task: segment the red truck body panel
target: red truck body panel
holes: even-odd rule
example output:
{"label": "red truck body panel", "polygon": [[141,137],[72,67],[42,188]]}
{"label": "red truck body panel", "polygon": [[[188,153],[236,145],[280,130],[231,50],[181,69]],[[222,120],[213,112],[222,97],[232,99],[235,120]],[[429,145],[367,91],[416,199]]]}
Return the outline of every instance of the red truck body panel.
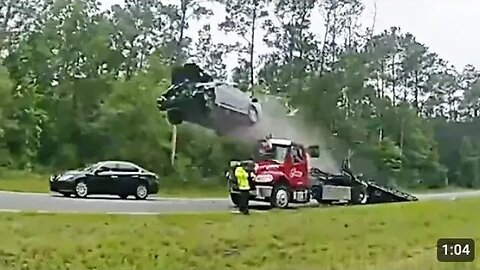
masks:
{"label": "red truck body panel", "polygon": [[[288,149],[282,161],[266,160],[261,160],[256,162],[255,175],[270,174],[273,178],[272,184],[282,181],[287,181],[292,190],[303,189],[309,188],[310,184],[308,169],[308,157],[306,151],[302,145],[295,144],[291,146],[278,146],[283,148],[288,147]],[[293,154],[294,148],[301,151],[300,159],[294,161]],[[257,182],[257,184],[261,184],[261,182]]]}

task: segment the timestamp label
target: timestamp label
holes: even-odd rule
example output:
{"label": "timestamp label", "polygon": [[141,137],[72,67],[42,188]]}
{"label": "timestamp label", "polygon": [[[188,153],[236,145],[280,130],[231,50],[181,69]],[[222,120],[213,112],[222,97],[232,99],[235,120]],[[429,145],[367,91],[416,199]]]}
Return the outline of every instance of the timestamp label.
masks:
{"label": "timestamp label", "polygon": [[470,238],[440,238],[437,242],[437,260],[440,262],[473,262],[475,259],[475,240]]}

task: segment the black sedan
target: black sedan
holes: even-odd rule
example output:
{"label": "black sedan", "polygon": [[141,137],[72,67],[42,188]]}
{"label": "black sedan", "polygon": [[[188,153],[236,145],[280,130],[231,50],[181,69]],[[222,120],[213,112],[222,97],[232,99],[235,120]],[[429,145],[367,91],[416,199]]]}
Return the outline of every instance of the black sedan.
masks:
{"label": "black sedan", "polygon": [[170,88],[162,95],[157,100],[157,105],[160,111],[166,112],[167,118],[171,124],[176,125],[186,122],[194,123],[213,130],[220,134],[224,134],[236,129],[236,127],[243,126],[253,126],[260,120],[261,106],[257,99],[250,96],[235,86],[221,81],[214,81],[213,78],[194,63],[189,63],[173,69]]}
{"label": "black sedan", "polygon": [[49,184],[51,191],[60,193],[68,197],[75,194],[77,197],[84,198],[88,195],[117,195],[124,199],[133,194],[138,199],[146,199],[148,195],[157,193],[159,189],[159,180],[157,175],[131,162],[119,161],[102,161],[78,170],[69,171],[56,175],[51,176]]}

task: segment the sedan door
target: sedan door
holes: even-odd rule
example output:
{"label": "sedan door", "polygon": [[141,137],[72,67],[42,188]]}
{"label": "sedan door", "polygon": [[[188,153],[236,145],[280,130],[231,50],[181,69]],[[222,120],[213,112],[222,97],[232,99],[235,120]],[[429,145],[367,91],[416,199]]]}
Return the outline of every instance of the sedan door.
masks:
{"label": "sedan door", "polygon": [[135,193],[139,179],[139,169],[129,164],[124,164],[120,163],[116,165],[115,170],[118,176],[115,185],[115,194],[120,194],[131,195]]}
{"label": "sedan door", "polygon": [[119,177],[115,174],[113,166],[105,165],[99,168],[94,175],[89,178],[87,185],[88,185],[89,193],[94,194],[111,194],[112,188],[116,178]]}
{"label": "sedan door", "polygon": [[230,108],[234,102],[233,100],[234,98],[231,93],[228,85],[219,85],[215,87],[215,103],[223,107],[227,107]]}
{"label": "sedan door", "polygon": [[242,113],[244,111],[243,107],[245,106],[244,101],[242,95],[246,95],[243,92],[236,88],[232,86],[228,85],[222,85],[216,88],[217,101],[221,106],[234,111]]}

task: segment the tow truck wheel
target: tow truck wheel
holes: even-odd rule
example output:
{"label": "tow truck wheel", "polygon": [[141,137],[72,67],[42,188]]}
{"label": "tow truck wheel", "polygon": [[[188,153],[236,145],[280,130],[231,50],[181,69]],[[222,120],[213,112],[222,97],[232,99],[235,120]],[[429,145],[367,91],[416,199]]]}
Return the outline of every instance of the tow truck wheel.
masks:
{"label": "tow truck wheel", "polygon": [[290,196],[288,187],[284,185],[280,185],[275,187],[274,188],[271,197],[271,206],[275,208],[279,208],[283,209],[288,207],[290,199],[289,201]]}
{"label": "tow truck wheel", "polygon": [[352,188],[351,193],[351,200],[352,204],[357,204],[355,205],[362,204],[366,204],[368,200],[368,194],[366,188],[363,186],[356,186]]}
{"label": "tow truck wheel", "polygon": [[237,207],[238,207],[240,201],[240,197],[238,193],[230,193],[230,198],[232,203]]}

